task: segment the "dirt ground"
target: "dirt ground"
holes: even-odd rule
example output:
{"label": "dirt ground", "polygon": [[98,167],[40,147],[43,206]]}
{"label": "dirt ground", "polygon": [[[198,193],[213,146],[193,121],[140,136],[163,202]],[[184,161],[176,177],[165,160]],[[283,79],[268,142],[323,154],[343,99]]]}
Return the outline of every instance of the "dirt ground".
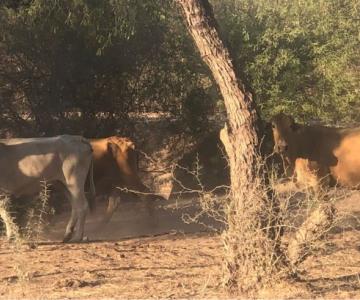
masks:
{"label": "dirt ground", "polygon": [[[64,244],[60,243],[68,215],[57,215],[43,237],[44,241],[35,246],[28,244],[17,246],[0,239],[0,299],[19,298],[74,299],[129,298],[241,298],[241,295],[228,295],[221,285],[221,264],[222,250],[221,239],[218,233],[211,232],[199,224],[185,224],[180,217],[185,213],[194,213],[194,204],[190,200],[179,203],[172,202],[150,214],[143,206],[124,203],[107,226],[99,226],[103,208],[99,208],[97,214],[89,216],[86,226],[86,234],[91,242],[75,244]],[[360,215],[359,192],[338,203],[337,207],[340,212],[348,215],[344,222],[332,230],[325,245],[301,264],[302,272],[300,278],[292,283],[284,283],[261,291],[260,298],[360,298],[360,227],[356,220]],[[216,228],[220,228],[219,224],[213,224]]]}

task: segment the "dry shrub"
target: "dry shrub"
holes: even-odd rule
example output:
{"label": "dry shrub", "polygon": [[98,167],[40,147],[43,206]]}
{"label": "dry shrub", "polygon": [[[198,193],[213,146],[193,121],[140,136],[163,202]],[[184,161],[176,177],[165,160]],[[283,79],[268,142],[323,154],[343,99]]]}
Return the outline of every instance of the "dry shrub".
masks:
{"label": "dry shrub", "polygon": [[[49,207],[50,190],[47,182],[43,181],[41,183],[41,189],[38,195],[30,201],[26,203],[25,208],[26,211],[24,220],[17,220],[26,225],[21,230],[17,224],[16,224],[14,215],[19,214],[19,211],[12,212],[10,207],[11,197],[8,195],[0,195],[0,216],[5,226],[7,236],[12,240],[16,241],[16,240],[24,242],[32,240],[30,241],[37,243],[40,239],[42,233],[48,223],[47,222],[48,217],[54,213],[53,209]],[[17,207],[18,211],[24,209],[23,206],[21,209]]]}
{"label": "dry shrub", "polygon": [[0,216],[5,224],[7,231],[7,236],[10,236],[10,241],[9,246],[14,251],[13,262],[13,266],[16,274],[16,280],[21,283],[24,283],[32,279],[32,274],[31,265],[25,260],[24,251],[28,251],[29,247],[32,248],[36,246],[39,242],[43,231],[48,222],[46,220],[48,215],[54,212],[49,208],[48,203],[50,195],[49,185],[45,181],[41,183],[41,190],[38,196],[30,204],[35,206],[28,208],[26,224],[25,228],[22,230],[16,225],[10,209],[10,196],[0,196]]}
{"label": "dry shrub", "polygon": [[[224,185],[217,186],[209,190],[202,182],[201,180],[203,168],[197,155],[192,169],[187,168],[177,164],[173,164],[171,174],[171,178],[179,188],[179,190],[172,193],[173,198],[177,201],[183,198],[196,198],[199,209],[193,214],[185,213],[181,216],[185,223],[195,223],[203,225],[206,228],[212,231],[218,232],[220,227],[221,228],[225,227],[227,223],[225,216],[225,208],[224,204],[227,200],[229,198],[230,186]],[[203,219],[209,217],[217,222],[217,226],[216,227],[212,224],[208,222],[204,222]],[[184,174],[188,176],[188,181],[192,184],[189,186],[183,182]],[[176,174],[176,170],[182,170],[182,177],[180,180]],[[198,187],[195,190],[194,186]]]}
{"label": "dry shrub", "polygon": [[[203,223],[204,217],[210,217],[218,222],[221,226],[223,245],[224,271],[223,284],[232,289],[236,287],[238,282],[243,282],[247,280],[249,286],[253,285],[258,282],[258,277],[263,277],[265,273],[270,274],[277,273],[279,263],[281,260],[279,242],[281,235],[281,226],[275,225],[279,223],[278,216],[275,212],[278,208],[278,206],[269,195],[271,191],[266,188],[264,173],[260,176],[261,169],[264,167],[259,162],[258,175],[256,178],[256,182],[246,194],[240,194],[233,195],[229,186],[219,186],[209,191],[204,188],[200,181],[201,166],[196,162],[194,170],[186,170],[187,174],[193,177],[194,181],[198,182],[199,189],[195,190],[185,186],[180,182],[176,182],[183,188],[178,197],[190,194],[196,195],[200,209],[195,215],[184,214],[183,219],[187,222],[194,222],[202,224],[211,229],[216,230],[220,230],[218,225],[215,229],[210,222]],[[239,201],[239,197],[246,197],[246,201]],[[258,274],[261,269],[262,274]]]}
{"label": "dry shrub", "polygon": [[[259,158],[256,169],[257,177],[255,182],[246,194],[232,195],[228,186],[227,193],[220,195],[216,193],[216,189],[207,192],[205,189],[193,190],[182,185],[183,192],[178,193],[180,197],[191,193],[197,195],[200,210],[194,215],[184,214],[184,221],[201,223],[211,229],[218,230],[201,221],[204,216],[210,217],[223,224],[222,238],[224,247],[223,260],[223,284],[233,290],[251,292],[245,287],[262,286],[270,286],[282,279],[297,278],[300,263],[308,256],[325,246],[329,231],[339,224],[343,218],[337,217],[333,204],[337,201],[348,196],[346,190],[324,188],[320,184],[317,188],[304,186],[301,188],[293,183],[291,179],[286,182],[279,176],[276,167],[267,165]],[[188,174],[199,181],[201,168],[198,164],[194,170],[187,170]],[[242,197],[246,198],[245,202],[238,200]],[[287,184],[288,190],[282,187]]]}
{"label": "dry shrub", "polygon": [[30,203],[32,204],[27,213],[26,224],[23,235],[25,240],[29,241],[32,245],[36,245],[40,240],[42,234],[48,223],[49,216],[54,215],[54,209],[49,206],[50,192],[50,185],[45,181],[41,181],[41,189],[39,195]]}
{"label": "dry shrub", "polygon": [[14,238],[16,241],[19,237],[19,229],[14,220],[10,211],[10,196],[5,194],[4,195],[0,195],[0,218],[1,218],[5,228],[6,232],[6,236],[10,239],[10,238]]}
{"label": "dry shrub", "polygon": [[19,227],[17,226],[10,210],[10,196],[6,195],[2,195],[0,201],[0,216],[3,222],[6,229],[6,235],[8,239],[9,243],[9,247],[12,249],[14,254],[13,259],[13,267],[15,271],[16,275],[16,280],[21,283],[29,280],[28,264],[24,260],[23,256],[24,246],[25,241],[20,233]]}
{"label": "dry shrub", "polygon": [[[259,288],[287,272],[284,268],[284,257],[281,250],[280,245],[282,234],[281,217],[278,200],[274,195],[271,185],[267,185],[268,175],[265,171],[265,166],[259,156],[255,166],[256,176],[250,187],[246,182],[239,182],[237,190],[233,192],[224,204],[225,210],[225,216],[227,224],[226,230],[222,233],[222,237],[224,246],[224,262],[223,266],[224,274],[224,280],[223,284],[232,291],[240,291],[246,293],[253,293],[254,287]],[[242,184],[246,185],[242,189]]]}

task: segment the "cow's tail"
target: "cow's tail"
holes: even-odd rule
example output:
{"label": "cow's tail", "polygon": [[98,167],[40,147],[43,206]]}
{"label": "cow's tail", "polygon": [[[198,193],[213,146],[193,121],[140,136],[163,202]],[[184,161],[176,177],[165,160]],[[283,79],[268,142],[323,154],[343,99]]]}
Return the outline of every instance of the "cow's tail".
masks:
{"label": "cow's tail", "polygon": [[87,180],[89,184],[89,196],[87,197],[88,201],[89,208],[92,213],[95,210],[96,206],[96,200],[95,202],[96,194],[94,182],[93,175],[93,158],[91,158],[90,166],[89,169],[88,176]]}

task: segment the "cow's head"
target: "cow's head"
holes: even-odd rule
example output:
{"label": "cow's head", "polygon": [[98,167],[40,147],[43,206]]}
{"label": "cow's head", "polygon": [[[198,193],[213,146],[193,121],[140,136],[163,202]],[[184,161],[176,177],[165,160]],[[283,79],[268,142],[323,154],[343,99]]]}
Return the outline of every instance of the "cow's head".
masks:
{"label": "cow's head", "polygon": [[281,154],[289,155],[289,144],[294,137],[294,134],[298,131],[299,127],[295,122],[293,118],[282,113],[280,113],[273,117],[271,121],[272,130],[273,134],[274,142],[274,151]]}
{"label": "cow's head", "polygon": [[129,175],[137,171],[138,161],[138,157],[137,152],[135,149],[135,144],[129,138],[123,137],[118,137],[114,136],[114,137],[109,138],[107,147],[109,152],[112,156],[116,162],[121,171],[125,175]]}

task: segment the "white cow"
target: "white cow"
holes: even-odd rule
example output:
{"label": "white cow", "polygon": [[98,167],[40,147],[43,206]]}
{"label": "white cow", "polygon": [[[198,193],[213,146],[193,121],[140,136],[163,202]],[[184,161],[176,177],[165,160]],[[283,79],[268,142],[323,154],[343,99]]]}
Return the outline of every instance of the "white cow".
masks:
{"label": "white cow", "polygon": [[[88,202],[86,198],[84,189],[87,177],[89,178],[90,190],[91,195],[89,201],[92,201],[95,196],[95,190],[93,180],[93,172],[92,149],[88,141],[84,138],[80,136],[63,135],[49,138],[38,138],[12,139],[0,140],[0,193],[12,194],[15,197],[29,195],[31,196],[39,193],[41,181],[52,182],[61,182],[65,189],[65,193],[67,197],[71,202],[72,210],[70,219],[67,225],[63,241],[67,242],[71,240],[76,241],[81,241],[83,237],[85,219],[88,207]],[[12,233],[10,229],[6,227],[8,239]]]}

